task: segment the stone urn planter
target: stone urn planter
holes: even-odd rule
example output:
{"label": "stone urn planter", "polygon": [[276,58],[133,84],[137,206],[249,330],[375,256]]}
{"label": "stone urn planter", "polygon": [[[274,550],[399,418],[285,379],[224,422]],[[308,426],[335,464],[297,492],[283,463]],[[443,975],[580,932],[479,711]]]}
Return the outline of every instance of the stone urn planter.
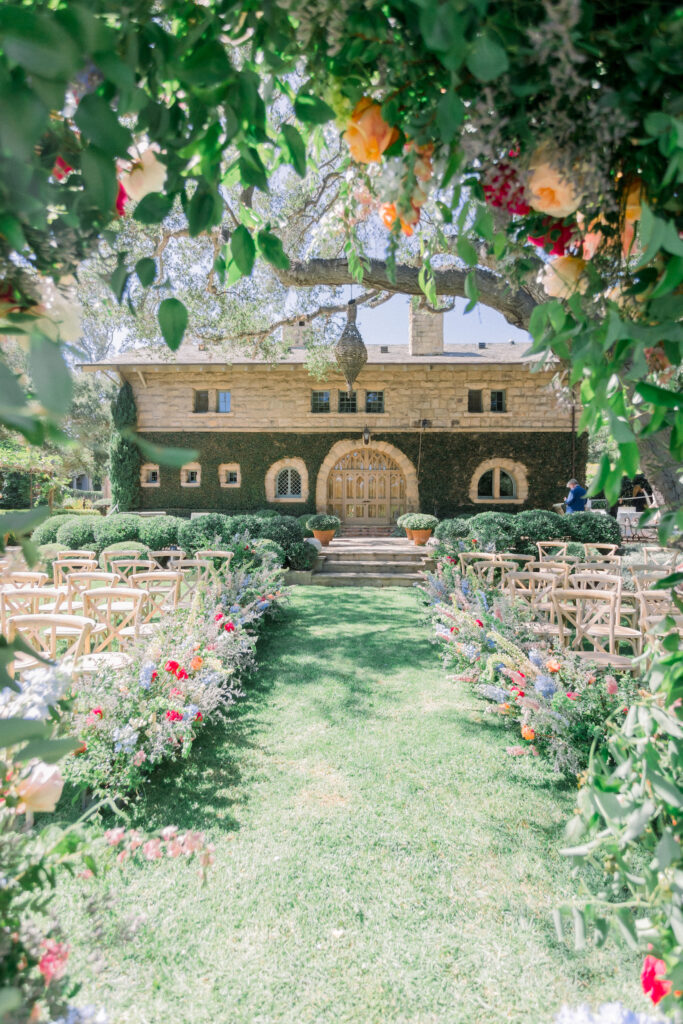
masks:
{"label": "stone urn planter", "polygon": [[341,524],[339,518],[333,515],[323,514],[318,514],[310,517],[307,521],[306,526],[313,532],[314,538],[320,542],[324,548],[329,545]]}
{"label": "stone urn planter", "polygon": [[402,525],[416,546],[424,546],[431,536],[434,529],[438,523],[437,518],[433,516],[424,514],[415,513],[407,515]]}

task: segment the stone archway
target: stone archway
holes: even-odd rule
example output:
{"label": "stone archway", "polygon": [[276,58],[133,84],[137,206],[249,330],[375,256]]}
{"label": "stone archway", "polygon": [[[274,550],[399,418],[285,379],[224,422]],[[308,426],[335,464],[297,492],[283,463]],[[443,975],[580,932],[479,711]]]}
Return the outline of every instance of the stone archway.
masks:
{"label": "stone archway", "polygon": [[[340,518],[358,523],[363,518],[367,519],[367,525],[385,525],[395,520],[397,513],[419,509],[419,495],[416,469],[406,455],[388,442],[372,441],[365,447],[361,440],[347,439],[335,443],[321,465],[316,484],[316,508],[318,512],[330,512],[332,503],[336,504],[335,513],[340,514],[339,505],[332,500],[330,474],[337,472],[345,485],[354,487],[350,505],[342,502],[343,508]],[[357,505],[363,506],[360,516]],[[351,516],[344,515],[350,508]]]}

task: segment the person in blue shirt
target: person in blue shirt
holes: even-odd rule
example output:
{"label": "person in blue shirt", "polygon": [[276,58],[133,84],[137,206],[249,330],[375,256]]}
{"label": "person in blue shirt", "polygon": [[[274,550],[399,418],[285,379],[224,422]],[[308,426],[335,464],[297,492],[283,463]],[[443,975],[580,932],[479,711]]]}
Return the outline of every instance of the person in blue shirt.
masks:
{"label": "person in blue shirt", "polygon": [[587,489],[581,486],[577,479],[570,479],[566,485],[570,490],[565,500],[566,510],[567,514],[584,511],[586,503],[586,499]]}

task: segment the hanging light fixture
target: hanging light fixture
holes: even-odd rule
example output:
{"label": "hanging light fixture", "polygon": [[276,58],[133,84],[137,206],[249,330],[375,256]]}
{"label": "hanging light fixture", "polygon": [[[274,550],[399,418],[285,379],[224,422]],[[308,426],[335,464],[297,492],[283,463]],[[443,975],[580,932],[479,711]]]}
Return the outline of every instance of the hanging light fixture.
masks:
{"label": "hanging light fixture", "polygon": [[336,362],[346,381],[348,394],[350,394],[355,380],[367,361],[367,350],[356,324],[357,309],[355,300],[351,299],[348,303],[347,310],[347,322],[341,335],[335,347]]}
{"label": "hanging light fixture", "polygon": [[362,438],[363,436],[363,445],[368,446],[371,439],[371,434],[368,426],[366,425],[364,428]]}

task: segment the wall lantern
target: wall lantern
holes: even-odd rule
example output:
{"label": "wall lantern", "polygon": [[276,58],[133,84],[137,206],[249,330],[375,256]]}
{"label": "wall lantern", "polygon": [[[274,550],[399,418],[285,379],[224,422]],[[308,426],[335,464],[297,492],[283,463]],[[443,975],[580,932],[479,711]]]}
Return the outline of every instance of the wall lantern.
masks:
{"label": "wall lantern", "polygon": [[363,443],[365,446],[369,445],[371,437],[370,430],[366,424],[363,431]]}
{"label": "wall lantern", "polygon": [[347,322],[341,335],[335,347],[336,362],[346,381],[348,393],[352,392],[353,384],[368,358],[366,347],[356,325],[357,306],[352,298],[347,304]]}

